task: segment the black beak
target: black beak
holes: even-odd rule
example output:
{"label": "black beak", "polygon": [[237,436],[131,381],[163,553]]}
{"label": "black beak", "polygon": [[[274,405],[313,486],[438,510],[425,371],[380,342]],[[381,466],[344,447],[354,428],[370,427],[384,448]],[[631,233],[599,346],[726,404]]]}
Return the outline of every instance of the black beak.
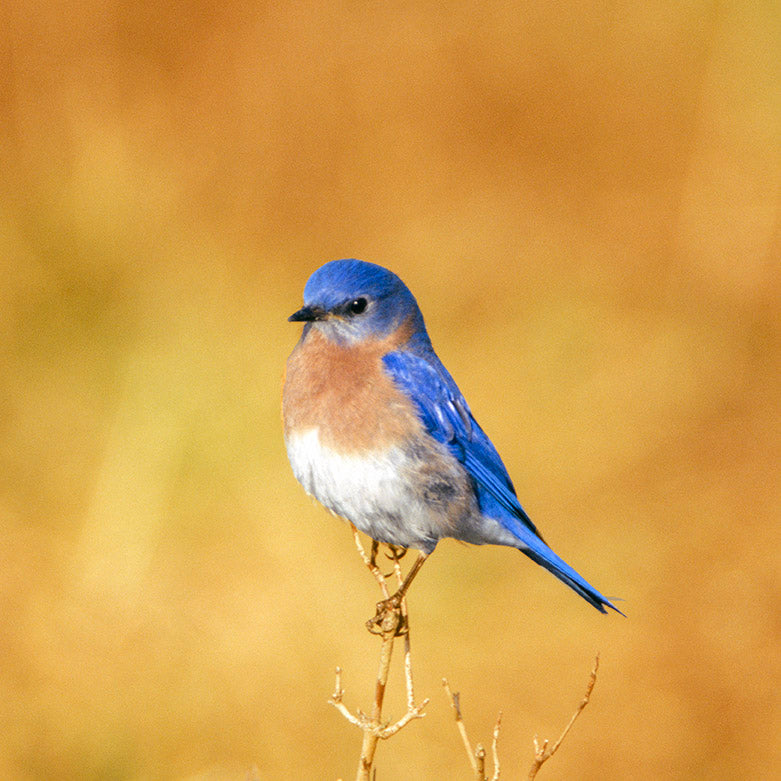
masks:
{"label": "black beak", "polygon": [[289,322],[310,322],[324,319],[326,314],[325,310],[320,307],[314,306],[305,306],[300,309],[287,318]]}

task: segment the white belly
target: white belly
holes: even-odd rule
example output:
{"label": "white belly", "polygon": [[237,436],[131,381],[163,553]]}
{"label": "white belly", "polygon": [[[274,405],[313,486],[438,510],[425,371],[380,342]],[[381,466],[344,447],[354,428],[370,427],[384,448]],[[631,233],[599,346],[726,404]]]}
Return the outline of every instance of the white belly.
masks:
{"label": "white belly", "polygon": [[286,439],[288,455],[294,474],[306,491],[334,513],[348,520],[373,539],[405,547],[412,547],[430,552],[441,537],[448,536],[450,521],[444,507],[433,503],[427,498],[421,474],[421,461],[400,447],[392,447],[361,456],[340,454],[322,445],[316,428],[311,428],[302,433],[290,434]]}

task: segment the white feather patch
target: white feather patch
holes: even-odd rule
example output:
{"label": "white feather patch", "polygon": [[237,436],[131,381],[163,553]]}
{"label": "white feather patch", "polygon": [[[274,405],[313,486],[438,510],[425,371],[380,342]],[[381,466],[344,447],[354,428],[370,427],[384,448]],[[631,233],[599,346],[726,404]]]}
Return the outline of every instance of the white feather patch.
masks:
{"label": "white feather patch", "polygon": [[447,520],[437,513],[424,501],[415,487],[414,474],[410,474],[410,462],[401,447],[394,447],[370,452],[361,457],[340,454],[322,445],[316,427],[303,432],[289,435],[286,440],[288,455],[294,474],[306,491],[334,513],[348,520],[373,539],[405,547],[412,547],[427,550],[433,548],[437,540],[446,534],[445,528]]}

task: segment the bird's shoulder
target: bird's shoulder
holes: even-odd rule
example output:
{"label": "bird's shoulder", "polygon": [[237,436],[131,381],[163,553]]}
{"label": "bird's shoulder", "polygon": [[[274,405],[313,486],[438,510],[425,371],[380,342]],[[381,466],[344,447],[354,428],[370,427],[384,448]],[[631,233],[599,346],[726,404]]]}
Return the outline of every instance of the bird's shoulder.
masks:
{"label": "bird's shoulder", "polygon": [[395,383],[415,405],[427,430],[437,439],[447,445],[459,439],[468,441],[472,439],[474,419],[463,395],[447,370],[432,349],[415,350],[397,349],[386,353],[383,357],[384,368]]}

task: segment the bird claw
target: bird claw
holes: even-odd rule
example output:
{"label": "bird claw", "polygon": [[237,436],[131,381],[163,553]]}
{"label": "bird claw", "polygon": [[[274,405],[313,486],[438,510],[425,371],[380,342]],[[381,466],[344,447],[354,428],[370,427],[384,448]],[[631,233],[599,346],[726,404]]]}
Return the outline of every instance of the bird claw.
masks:
{"label": "bird claw", "polygon": [[404,547],[391,544],[387,542],[387,547],[390,551],[384,552],[387,558],[393,561],[399,561],[405,556],[408,551],[408,549]]}
{"label": "bird claw", "polygon": [[372,633],[386,637],[395,637],[405,635],[408,631],[408,620],[402,609],[403,595],[398,593],[385,600],[378,602],[376,606],[377,610],[376,615],[366,622],[367,629]]}
{"label": "bird claw", "polygon": [[[407,548],[386,543],[388,550],[384,554],[387,559],[398,563],[406,554],[408,550]],[[369,560],[372,568],[377,567],[377,558],[379,551],[380,543],[372,539],[371,550]],[[390,577],[394,572],[383,573],[383,577]]]}

